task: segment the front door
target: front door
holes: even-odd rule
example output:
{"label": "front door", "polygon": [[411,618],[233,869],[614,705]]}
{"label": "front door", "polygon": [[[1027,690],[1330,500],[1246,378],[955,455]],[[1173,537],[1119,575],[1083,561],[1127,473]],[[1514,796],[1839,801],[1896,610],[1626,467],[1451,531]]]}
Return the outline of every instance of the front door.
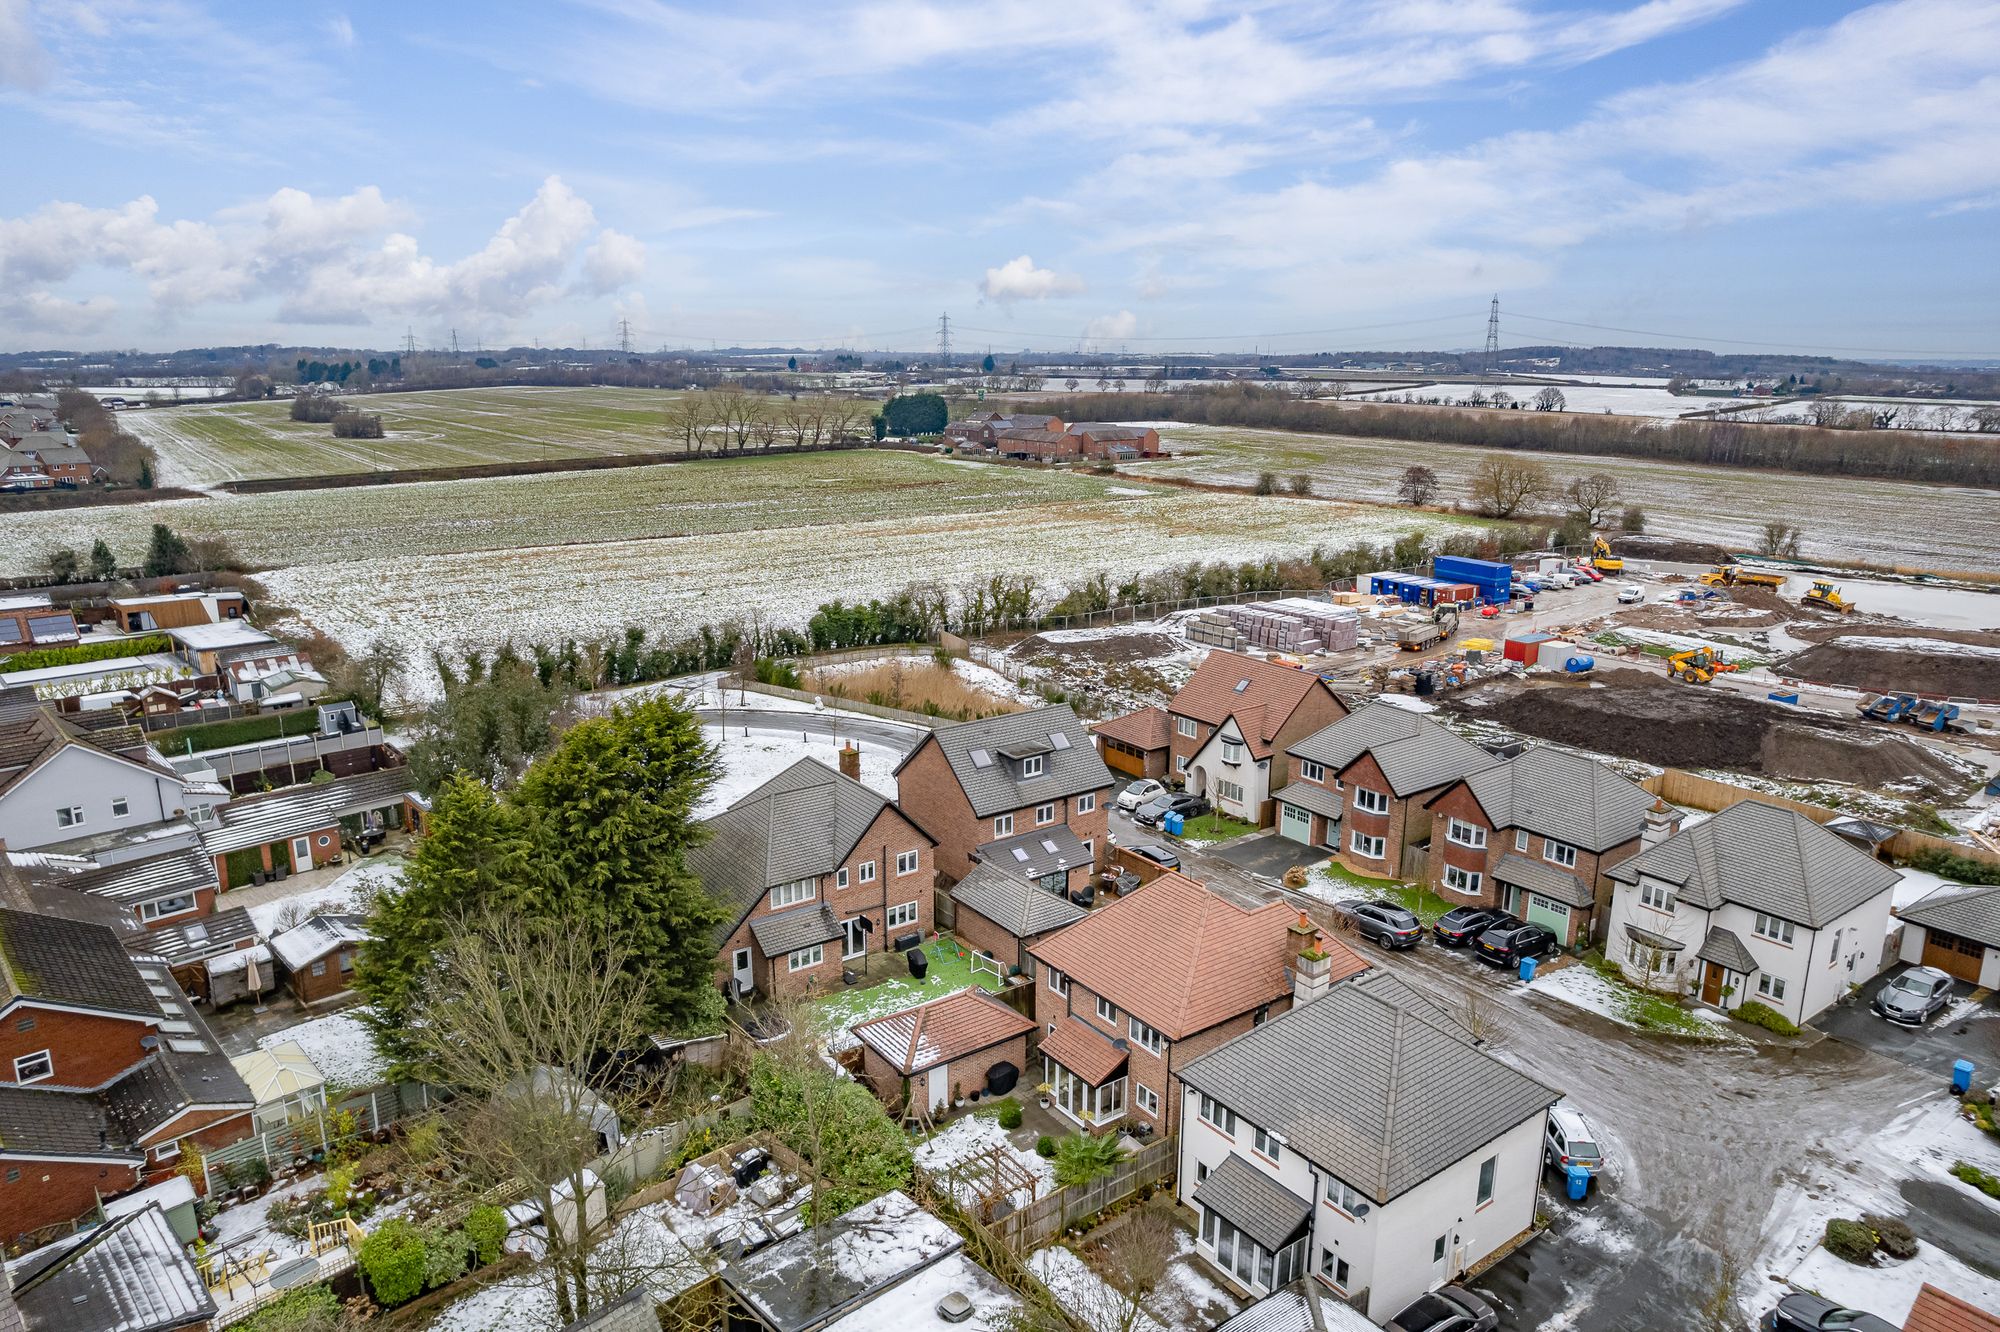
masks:
{"label": "front door", "polygon": [[737,997],[741,998],[751,993],[754,988],[754,977],[752,963],[752,950],[746,947],[734,950],[732,961],[732,973]]}
{"label": "front door", "polygon": [[1713,961],[1705,962],[1705,967],[1701,993],[1702,1003],[1719,1006],[1725,970]]}
{"label": "front door", "polygon": [[312,868],[310,841],[308,837],[301,836],[293,838],[291,845],[294,872],[302,873]]}
{"label": "front door", "polygon": [[1452,1275],[1450,1265],[1453,1236],[1447,1233],[1438,1235],[1434,1240],[1429,1284],[1429,1288],[1435,1289],[1448,1283]]}
{"label": "front door", "polygon": [[843,959],[852,959],[865,955],[866,949],[867,929],[865,919],[861,917],[855,917],[843,922]]}

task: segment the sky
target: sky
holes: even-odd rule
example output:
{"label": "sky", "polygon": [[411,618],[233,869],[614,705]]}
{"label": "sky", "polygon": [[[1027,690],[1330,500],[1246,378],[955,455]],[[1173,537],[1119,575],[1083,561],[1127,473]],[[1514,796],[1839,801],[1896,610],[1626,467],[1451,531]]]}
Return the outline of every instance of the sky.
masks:
{"label": "sky", "polygon": [[635,346],[934,347],[945,314],[956,351],[1477,348],[1497,294],[1505,345],[1622,343],[1871,356],[2000,357],[2000,4],[1990,0],[1317,0],[1219,5],[1199,0],[862,0],[796,4],[206,4],[191,0],[0,0],[0,114],[12,150],[0,215],[0,349],[400,345],[615,345],[623,320]]}

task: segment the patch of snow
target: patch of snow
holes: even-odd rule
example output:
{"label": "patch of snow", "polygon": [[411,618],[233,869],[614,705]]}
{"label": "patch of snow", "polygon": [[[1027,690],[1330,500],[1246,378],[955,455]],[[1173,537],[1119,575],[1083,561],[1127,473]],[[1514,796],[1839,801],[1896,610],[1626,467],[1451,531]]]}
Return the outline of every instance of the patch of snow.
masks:
{"label": "patch of snow", "polygon": [[1816,1249],[1791,1273],[1790,1281],[1799,1288],[1810,1290],[1847,1307],[1863,1310],[1900,1325],[1907,1317],[1922,1285],[1927,1282],[1985,1309],[2000,1309],[2000,1282],[1984,1276],[1951,1255],[1920,1241],[1917,1256],[1902,1262],[1881,1261],[1879,1267],[1850,1264],[1822,1247]]}
{"label": "patch of snow", "polygon": [[1408,695],[1386,693],[1378,696],[1380,702],[1406,711],[1418,713],[1429,713],[1437,711],[1435,705],[1424,700]]}
{"label": "patch of snow", "polygon": [[306,889],[249,907],[248,911],[260,935],[268,937],[287,928],[286,921],[298,922],[313,914],[342,913],[365,914],[376,894],[385,891],[394,892],[401,884],[407,865],[400,856],[370,858],[325,886]]}
{"label": "patch of snow", "polygon": [[[1633,1029],[1645,1029],[1631,1015],[1631,1007],[1638,995],[1581,963],[1573,963],[1550,971],[1538,971],[1534,981],[1524,986],[1511,987],[1511,992],[1541,994],[1580,1009],[1586,1010]],[[1704,1039],[1730,1041],[1743,1040],[1723,1025],[1711,1022],[1688,1034]]]}
{"label": "patch of snow", "polygon": [[1061,1305],[1092,1332],[1168,1332],[1162,1324],[1142,1310],[1128,1321],[1127,1314],[1131,1312],[1130,1301],[1067,1247],[1056,1245],[1033,1252],[1028,1259],[1029,1267]]}
{"label": "patch of snow", "polygon": [[[916,1162],[940,1176],[957,1164],[976,1158],[988,1158],[997,1149],[1009,1154],[1036,1182],[1035,1198],[1045,1196],[1054,1186],[1053,1163],[1028,1150],[1014,1146],[1008,1133],[992,1115],[976,1114],[958,1118],[914,1149]],[[980,1200],[980,1188],[991,1172],[974,1167],[954,1182],[961,1206],[976,1207]],[[1010,1195],[1015,1208],[1024,1207],[1035,1199],[1019,1188]]]}
{"label": "patch of snow", "polygon": [[719,726],[703,726],[704,737],[718,749],[723,772],[695,809],[696,817],[710,817],[736,802],[803,758],[813,758],[837,771],[839,750],[850,742],[861,751],[861,783],[892,801],[898,796],[894,771],[903,758],[903,752],[867,738],[839,739],[781,729],[777,723],[752,719],[742,724],[732,719],[725,732]]}
{"label": "patch of snow", "polygon": [[1900,868],[1901,879],[1894,888],[1892,900],[1893,909],[1899,912],[1911,906],[1937,888],[1949,885],[1953,882],[1933,873],[1910,868]]}
{"label": "patch of snow", "polygon": [[369,1011],[365,1006],[317,1018],[259,1038],[258,1047],[264,1050],[286,1041],[296,1041],[331,1087],[364,1088],[381,1083],[387,1072],[388,1062],[377,1049],[361,1015]]}
{"label": "patch of snow", "polygon": [[1863,649],[1916,652],[1937,655],[2000,657],[2000,646],[1975,644],[1921,637],[1883,637],[1846,635],[1834,640],[1836,646]]}
{"label": "patch of snow", "polygon": [[1144,488],[1112,485],[1106,487],[1106,493],[1115,495],[1134,496],[1147,496],[1155,492]]}

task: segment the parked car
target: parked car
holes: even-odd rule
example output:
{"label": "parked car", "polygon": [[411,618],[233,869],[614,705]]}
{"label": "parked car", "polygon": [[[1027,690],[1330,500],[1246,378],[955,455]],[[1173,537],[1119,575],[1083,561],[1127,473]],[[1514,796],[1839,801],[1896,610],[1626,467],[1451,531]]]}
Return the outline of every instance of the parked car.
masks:
{"label": "parked car", "polygon": [[1871,1005],[1872,1011],[1888,1020],[1902,1025],[1920,1026],[1948,1006],[1952,991],[1952,978],[1941,970],[1919,966],[1901,973],[1879,990]]}
{"label": "parked car", "polygon": [[1125,850],[1133,854],[1143,857],[1169,869],[1178,869],[1181,862],[1176,854],[1164,847],[1150,843],[1139,843],[1126,846]]}
{"label": "parked car", "polygon": [[1497,908],[1477,906],[1462,906],[1446,912],[1433,926],[1433,935],[1439,943],[1449,947],[1467,946],[1488,929],[1510,923],[1519,923],[1511,914]]}
{"label": "parked car", "polygon": [[1121,810],[1131,812],[1146,802],[1166,793],[1167,789],[1159,780],[1147,778],[1134,781],[1120,791],[1116,798],[1116,803]]}
{"label": "parked car", "polygon": [[1543,926],[1515,921],[1504,925],[1491,927],[1481,934],[1476,942],[1475,955],[1481,960],[1498,966],[1512,966],[1524,958],[1544,956],[1554,950],[1557,941],[1552,931]]}
{"label": "parked car", "polygon": [[1371,939],[1385,949],[1415,947],[1424,936],[1420,920],[1411,911],[1392,901],[1371,900],[1346,904],[1344,910],[1355,923],[1358,933],[1364,938]]}
{"label": "parked car", "polygon": [[1169,807],[1169,812],[1180,815],[1185,819],[1191,819],[1210,812],[1212,806],[1207,797],[1196,793],[1184,793],[1175,794]]}
{"label": "parked car", "polygon": [[1581,1114],[1572,1108],[1558,1102],[1549,1112],[1545,1137],[1545,1158],[1550,1166],[1565,1172],[1572,1165],[1585,1167],[1593,1177],[1600,1172],[1604,1163],[1595,1135]]}
{"label": "parked car", "polygon": [[1842,1332],[1896,1332],[1896,1325],[1871,1313],[1845,1308],[1820,1296],[1806,1293],[1793,1293],[1782,1298],[1776,1308],[1767,1313],[1758,1324],[1760,1332],[1831,1332],[1837,1328]]}
{"label": "parked car", "polygon": [[1137,807],[1132,813],[1133,820],[1142,826],[1152,828],[1158,826],[1165,815],[1171,808],[1176,797],[1175,793],[1163,792]]}
{"label": "parked car", "polygon": [[1637,584],[1626,584],[1618,590],[1617,601],[1621,604],[1637,604],[1644,601],[1644,589]]}
{"label": "parked car", "polygon": [[1592,582],[1602,582],[1605,576],[1603,572],[1596,569],[1586,562],[1579,562],[1573,567],[1579,578],[1587,579]]}
{"label": "parked car", "polygon": [[1498,1326],[1498,1314],[1483,1298],[1461,1287],[1445,1286],[1421,1296],[1385,1324],[1385,1332],[1490,1332]]}

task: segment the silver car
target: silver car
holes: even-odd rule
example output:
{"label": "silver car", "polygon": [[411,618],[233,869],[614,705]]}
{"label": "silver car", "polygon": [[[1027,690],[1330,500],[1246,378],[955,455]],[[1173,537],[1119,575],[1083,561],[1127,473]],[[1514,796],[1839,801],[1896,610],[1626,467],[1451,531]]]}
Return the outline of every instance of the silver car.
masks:
{"label": "silver car", "polygon": [[1603,1169],[1604,1160],[1594,1133],[1581,1114],[1572,1108],[1559,1103],[1549,1111],[1545,1142],[1545,1155],[1549,1164],[1559,1171],[1565,1172],[1572,1166],[1582,1166],[1594,1177]]}

